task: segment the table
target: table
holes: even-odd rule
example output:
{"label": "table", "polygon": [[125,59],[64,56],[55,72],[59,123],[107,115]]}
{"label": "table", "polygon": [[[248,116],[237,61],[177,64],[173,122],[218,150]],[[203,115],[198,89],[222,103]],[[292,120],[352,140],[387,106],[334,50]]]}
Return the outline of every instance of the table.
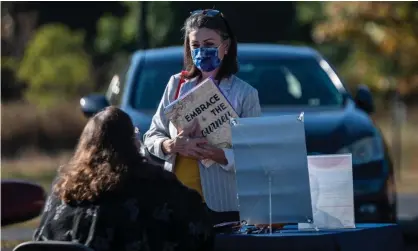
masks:
{"label": "table", "polygon": [[404,246],[402,234],[400,228],[395,224],[357,224],[355,229],[328,230],[310,231],[303,230],[299,231],[296,225],[285,227],[282,231],[271,234],[219,234],[216,239],[215,246],[216,251],[273,251],[307,251],[311,250],[320,251],[360,251],[364,250],[369,251],[400,251],[404,250]]}

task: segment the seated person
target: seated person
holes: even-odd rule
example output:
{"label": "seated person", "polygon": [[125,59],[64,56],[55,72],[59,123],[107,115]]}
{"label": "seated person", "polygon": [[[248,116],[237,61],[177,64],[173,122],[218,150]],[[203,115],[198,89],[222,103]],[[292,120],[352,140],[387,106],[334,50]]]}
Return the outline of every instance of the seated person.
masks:
{"label": "seated person", "polygon": [[68,164],[62,167],[57,178],[53,184],[52,191],[46,203],[39,227],[34,234],[34,241],[58,240],[76,242],[88,246],[96,251],[149,250],[211,250],[214,236],[209,212],[198,193],[182,185],[172,173],[149,164],[139,152],[133,124],[128,115],[118,108],[109,107],[89,120],[83,131],[74,155]]}

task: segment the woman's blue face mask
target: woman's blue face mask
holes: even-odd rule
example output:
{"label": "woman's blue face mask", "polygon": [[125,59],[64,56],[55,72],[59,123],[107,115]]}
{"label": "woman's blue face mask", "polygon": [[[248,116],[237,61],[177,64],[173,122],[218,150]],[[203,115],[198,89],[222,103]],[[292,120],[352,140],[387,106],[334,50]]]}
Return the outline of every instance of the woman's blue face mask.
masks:
{"label": "woman's blue face mask", "polygon": [[218,51],[219,47],[201,47],[192,50],[191,54],[194,63],[197,68],[203,72],[211,72],[219,67],[221,63],[221,61],[218,55]]}

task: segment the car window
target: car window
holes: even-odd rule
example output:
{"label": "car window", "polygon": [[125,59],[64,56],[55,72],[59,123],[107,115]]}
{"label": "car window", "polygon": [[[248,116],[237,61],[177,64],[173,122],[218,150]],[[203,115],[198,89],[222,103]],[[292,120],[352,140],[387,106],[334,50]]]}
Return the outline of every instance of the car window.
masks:
{"label": "car window", "polygon": [[322,68],[317,60],[306,58],[296,58],[294,59],[270,60],[242,60],[240,63],[240,71],[237,76],[246,81],[258,90],[260,102],[262,106],[339,106],[344,102],[342,96],[326,72]]}
{"label": "car window", "polygon": [[182,70],[182,66],[181,62],[174,61],[162,61],[156,62],[150,61],[146,61],[138,78],[138,82],[135,89],[134,93],[133,102],[133,107],[138,110],[145,109],[143,110],[155,109],[157,108],[164,92],[166,86],[171,76],[178,73]]}
{"label": "car window", "polygon": [[[240,70],[237,76],[250,84],[258,90],[260,102],[261,106],[339,106],[344,102],[342,96],[326,72],[322,68],[317,60],[313,58],[311,59],[297,58],[295,59],[283,59],[279,60],[259,59],[240,60]],[[134,108],[139,109],[156,109],[160,101],[166,85],[171,75],[180,72],[182,68],[181,63],[174,61],[170,61],[154,63],[149,61],[144,66],[140,75],[135,92],[133,102]]]}

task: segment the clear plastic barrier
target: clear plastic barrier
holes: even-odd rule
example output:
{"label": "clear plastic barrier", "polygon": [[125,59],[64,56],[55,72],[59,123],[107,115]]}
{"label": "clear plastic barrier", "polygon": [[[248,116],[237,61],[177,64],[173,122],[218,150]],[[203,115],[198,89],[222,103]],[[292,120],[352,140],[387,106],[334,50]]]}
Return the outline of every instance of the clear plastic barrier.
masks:
{"label": "clear plastic barrier", "polygon": [[308,168],[303,113],[299,114],[268,117],[244,118],[233,119],[231,123],[232,141],[235,159],[237,187],[239,202],[240,218],[250,224],[295,223],[312,222],[312,214]]}

